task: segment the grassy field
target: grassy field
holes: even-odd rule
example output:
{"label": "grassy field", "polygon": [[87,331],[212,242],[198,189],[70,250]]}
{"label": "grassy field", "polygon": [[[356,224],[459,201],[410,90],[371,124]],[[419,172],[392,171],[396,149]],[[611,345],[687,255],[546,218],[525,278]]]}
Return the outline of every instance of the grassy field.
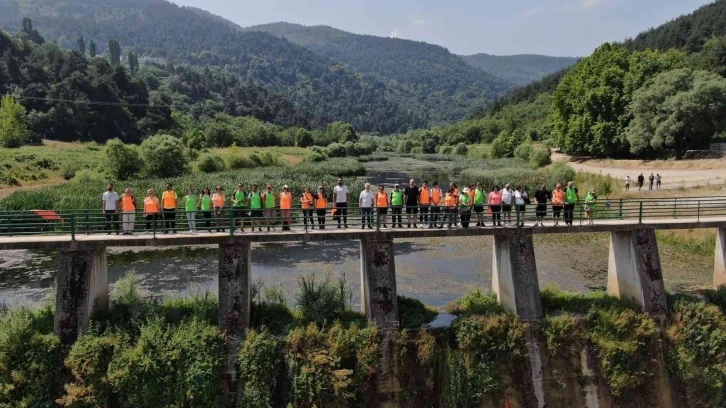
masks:
{"label": "grassy field", "polygon": [[282,164],[295,165],[301,163],[307,157],[310,152],[310,149],[297,147],[230,147],[232,148],[210,149],[210,151],[223,157],[233,154],[243,154],[248,155],[256,153],[268,153]]}

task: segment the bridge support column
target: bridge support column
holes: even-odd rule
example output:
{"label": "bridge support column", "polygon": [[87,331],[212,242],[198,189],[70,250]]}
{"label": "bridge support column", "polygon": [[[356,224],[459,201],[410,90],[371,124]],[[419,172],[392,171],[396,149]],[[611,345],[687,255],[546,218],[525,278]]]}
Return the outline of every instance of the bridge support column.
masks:
{"label": "bridge support column", "polygon": [[227,406],[235,406],[237,398],[236,394],[238,377],[236,370],[236,356],[250,323],[251,295],[251,243],[247,241],[240,241],[236,240],[219,244],[219,301],[218,326],[225,334],[227,355],[225,365],[225,386]]}
{"label": "bridge support column", "polygon": [[518,235],[507,236],[499,235],[494,235],[493,256],[493,268],[492,287],[500,304],[508,312],[516,314],[525,321],[539,321],[543,319],[543,313],[536,265],[534,248],[532,235]]}
{"label": "bridge support column", "polygon": [[361,241],[361,307],[368,320],[376,324],[381,334],[379,366],[381,370],[380,380],[378,388],[379,396],[381,400],[379,406],[397,406],[397,393],[401,390],[396,378],[397,362],[395,350],[395,338],[399,322],[393,242],[392,237],[371,237]]}
{"label": "bridge support column", "polygon": [[726,228],[717,228],[714,269],[713,284],[713,288],[716,289],[720,286],[726,285]]}
{"label": "bridge support column", "polygon": [[96,313],[107,309],[109,304],[108,276],[106,251],[106,247],[97,247],[93,248],[77,248],[61,250],[58,273],[56,280],[56,308],[54,320],[54,331],[64,345],[71,345],[88,326],[90,318]]}
{"label": "bridge support column", "polygon": [[667,311],[667,302],[655,232],[653,229],[644,229],[628,232],[611,232],[608,271],[608,293],[634,301],[645,312],[657,315],[665,315]]}

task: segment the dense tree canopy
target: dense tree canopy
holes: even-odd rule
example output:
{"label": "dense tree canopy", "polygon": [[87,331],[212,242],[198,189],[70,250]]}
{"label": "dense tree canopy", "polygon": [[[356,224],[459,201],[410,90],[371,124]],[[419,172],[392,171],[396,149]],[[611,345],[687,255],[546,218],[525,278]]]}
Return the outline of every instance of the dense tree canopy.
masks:
{"label": "dense tree canopy", "polygon": [[669,71],[656,76],[651,84],[636,91],[630,108],[634,117],[625,133],[632,152],[637,154],[651,150],[674,149],[676,158],[680,159],[687,149],[704,146],[716,132],[726,127],[726,79],[712,72],[693,70],[688,67]]}

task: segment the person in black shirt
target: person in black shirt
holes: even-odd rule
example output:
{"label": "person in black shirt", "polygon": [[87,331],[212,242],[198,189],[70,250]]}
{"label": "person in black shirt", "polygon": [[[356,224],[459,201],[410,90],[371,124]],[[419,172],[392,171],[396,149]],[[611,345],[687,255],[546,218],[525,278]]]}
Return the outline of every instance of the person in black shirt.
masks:
{"label": "person in black shirt", "polygon": [[418,201],[420,190],[416,187],[414,178],[409,181],[409,186],[404,189],[404,195],[408,224],[407,228],[411,228],[412,219],[413,221],[414,228],[417,228],[416,221],[416,215],[418,212]]}
{"label": "person in black shirt", "polygon": [[547,204],[548,200],[551,201],[551,194],[543,183],[540,188],[535,194],[535,198],[537,202],[536,213],[536,221],[534,226],[543,226],[543,220],[547,214]]}
{"label": "person in black shirt", "polygon": [[645,178],[644,177],[642,173],[638,176],[637,180],[638,182],[638,190],[641,191],[642,187],[643,187]]}

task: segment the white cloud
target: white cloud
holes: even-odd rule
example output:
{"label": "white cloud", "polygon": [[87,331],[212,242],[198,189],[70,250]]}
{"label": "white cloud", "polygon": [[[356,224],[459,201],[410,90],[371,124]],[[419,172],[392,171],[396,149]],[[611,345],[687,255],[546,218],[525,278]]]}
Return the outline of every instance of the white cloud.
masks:
{"label": "white cloud", "polygon": [[594,7],[601,3],[602,0],[580,0],[580,6],[585,9]]}
{"label": "white cloud", "polygon": [[398,27],[390,32],[389,37],[394,38],[399,38],[400,36],[400,30]]}

